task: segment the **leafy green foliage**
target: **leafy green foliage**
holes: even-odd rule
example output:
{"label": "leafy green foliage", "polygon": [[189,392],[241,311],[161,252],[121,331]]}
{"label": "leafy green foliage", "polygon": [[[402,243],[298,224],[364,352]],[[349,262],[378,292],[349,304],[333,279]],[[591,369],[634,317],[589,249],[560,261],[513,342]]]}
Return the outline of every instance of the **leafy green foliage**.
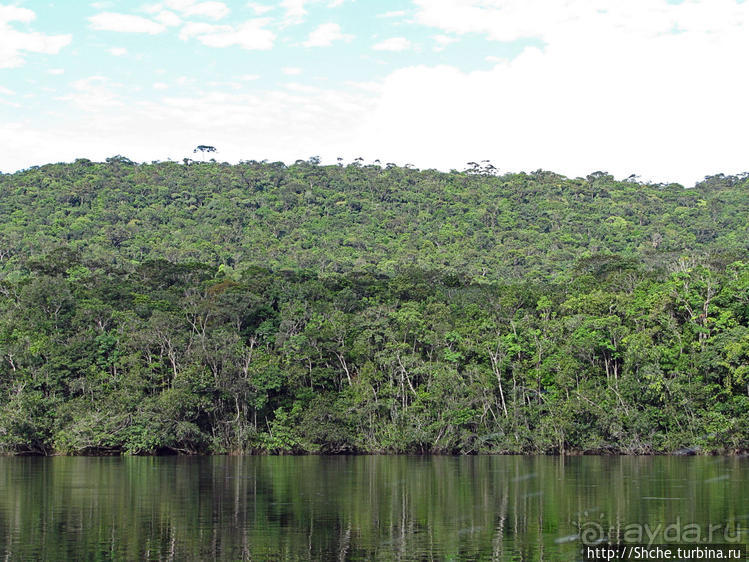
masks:
{"label": "leafy green foliage", "polygon": [[369,166],[325,167],[301,161],[290,167],[277,163],[157,163],[143,166],[117,156],[102,164],[82,160],[0,176],[0,450],[36,454],[265,452],[609,452],[650,453],[697,447],[704,451],[738,451],[748,449],[749,379],[749,205],[747,178],[715,176],[692,188],[615,181],[605,173],[571,180],[548,172],[499,176]]}

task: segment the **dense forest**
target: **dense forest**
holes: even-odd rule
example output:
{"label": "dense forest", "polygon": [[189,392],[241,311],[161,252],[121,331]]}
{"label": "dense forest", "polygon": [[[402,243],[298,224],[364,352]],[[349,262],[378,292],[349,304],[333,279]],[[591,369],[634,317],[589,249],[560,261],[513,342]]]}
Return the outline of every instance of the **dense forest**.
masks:
{"label": "dense forest", "polygon": [[119,156],[98,164],[85,159],[0,175],[0,451],[19,454],[288,453],[319,452],[572,453],[742,452],[749,444],[749,177],[714,175],[693,187],[620,181],[601,171],[575,180],[545,171],[499,175],[488,165],[451,173],[362,163],[323,167],[315,157],[289,166],[279,163],[156,162],[141,165]]}

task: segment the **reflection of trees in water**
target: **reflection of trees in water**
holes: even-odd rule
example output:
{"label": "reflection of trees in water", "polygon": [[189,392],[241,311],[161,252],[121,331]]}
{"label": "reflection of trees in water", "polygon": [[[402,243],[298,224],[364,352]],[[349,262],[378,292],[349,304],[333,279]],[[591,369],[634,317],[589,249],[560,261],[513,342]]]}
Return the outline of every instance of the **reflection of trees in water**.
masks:
{"label": "reflection of trees in water", "polygon": [[[457,559],[556,559],[579,548],[573,537],[577,524],[589,519],[614,528],[638,521],[727,522],[738,517],[739,502],[749,494],[749,480],[739,472],[741,458],[472,457],[371,457],[285,457],[0,459],[0,542],[2,555],[13,558],[236,559],[452,558]],[[643,497],[670,498],[674,501],[643,501]]]}

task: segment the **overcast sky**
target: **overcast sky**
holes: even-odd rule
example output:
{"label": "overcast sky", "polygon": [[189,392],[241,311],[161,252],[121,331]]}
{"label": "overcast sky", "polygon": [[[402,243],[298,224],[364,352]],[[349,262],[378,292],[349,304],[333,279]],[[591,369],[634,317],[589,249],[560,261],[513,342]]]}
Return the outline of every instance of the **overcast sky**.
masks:
{"label": "overcast sky", "polygon": [[622,178],[636,173],[644,179],[692,184],[708,174],[748,171],[749,0],[286,0],[230,1],[164,0],[160,2],[0,0],[0,171],[8,173],[28,166],[83,157],[99,160],[119,153],[138,161],[184,159],[200,143],[218,147],[217,160],[296,160],[318,155],[326,162],[359,158],[445,170],[465,168],[468,161],[489,159],[502,171],[549,169],[575,178],[601,169]]}

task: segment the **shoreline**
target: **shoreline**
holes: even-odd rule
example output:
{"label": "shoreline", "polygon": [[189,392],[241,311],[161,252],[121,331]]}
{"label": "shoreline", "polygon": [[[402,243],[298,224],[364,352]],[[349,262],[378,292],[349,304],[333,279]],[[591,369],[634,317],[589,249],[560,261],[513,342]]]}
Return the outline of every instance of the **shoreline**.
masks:
{"label": "shoreline", "polygon": [[19,453],[0,452],[0,457],[11,458],[32,457],[36,458],[75,457],[95,458],[118,457],[175,457],[196,458],[219,457],[307,457],[311,456],[350,457],[370,456],[391,457],[403,456],[418,457],[495,457],[503,456],[510,457],[557,457],[561,458],[582,457],[724,457],[749,458],[749,450],[741,450],[731,451],[682,451],[637,453],[613,452],[570,451],[563,454],[555,453],[472,453],[468,454],[428,452],[402,452],[398,453],[382,452],[313,452],[291,453],[253,452],[207,453],[158,452],[143,454],[129,454],[122,452],[114,452],[71,454],[54,452],[47,454],[29,452]]}

